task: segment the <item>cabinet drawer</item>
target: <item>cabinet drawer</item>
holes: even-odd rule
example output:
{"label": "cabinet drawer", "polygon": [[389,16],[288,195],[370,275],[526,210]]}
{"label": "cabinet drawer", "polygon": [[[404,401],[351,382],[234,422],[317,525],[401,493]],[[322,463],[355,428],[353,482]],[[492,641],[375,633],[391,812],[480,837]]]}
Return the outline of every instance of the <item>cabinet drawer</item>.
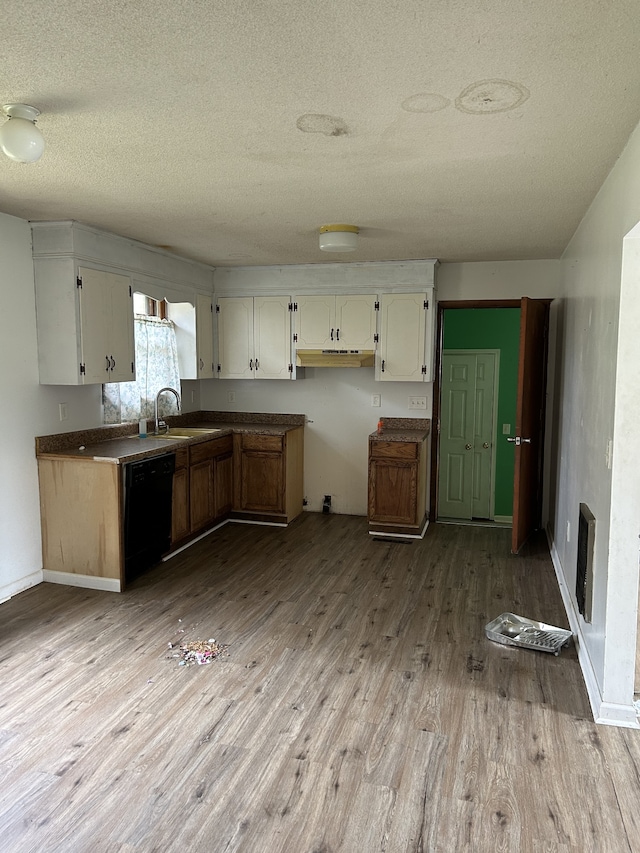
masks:
{"label": "cabinet drawer", "polygon": [[283,436],[260,435],[245,435],[242,435],[242,450],[248,450],[281,452],[283,448]]}
{"label": "cabinet drawer", "polygon": [[190,456],[190,464],[192,465],[212,459],[222,454],[232,452],[233,446],[232,436],[228,435],[223,437],[200,443],[189,448]]}
{"label": "cabinet drawer", "polygon": [[175,466],[176,470],[181,469],[188,467],[189,461],[189,449],[186,447],[180,448],[175,451],[175,455],[176,459]]}
{"label": "cabinet drawer", "polygon": [[419,454],[419,445],[415,442],[398,442],[370,441],[370,454],[371,458],[387,458],[407,460],[417,459]]}

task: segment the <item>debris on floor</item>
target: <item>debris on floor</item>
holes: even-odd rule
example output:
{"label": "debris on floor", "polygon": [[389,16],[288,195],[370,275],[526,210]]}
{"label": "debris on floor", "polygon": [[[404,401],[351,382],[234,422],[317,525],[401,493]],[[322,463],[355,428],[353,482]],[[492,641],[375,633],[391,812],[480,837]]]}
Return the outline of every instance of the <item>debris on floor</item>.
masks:
{"label": "debris on floor", "polygon": [[[184,641],[179,645],[178,650],[174,651],[170,654],[170,658],[178,659],[178,666],[203,665],[209,663],[222,655],[227,653],[228,646],[217,643],[215,639],[212,638],[206,641],[199,640],[191,641]],[[175,644],[168,642],[168,649],[171,650],[175,648]]]}

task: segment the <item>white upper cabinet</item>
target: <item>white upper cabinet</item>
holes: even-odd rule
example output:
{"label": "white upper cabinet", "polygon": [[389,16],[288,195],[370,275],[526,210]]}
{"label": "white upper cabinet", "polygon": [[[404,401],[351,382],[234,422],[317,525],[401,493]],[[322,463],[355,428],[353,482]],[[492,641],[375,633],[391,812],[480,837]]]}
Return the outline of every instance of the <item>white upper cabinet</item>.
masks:
{"label": "white upper cabinet", "polygon": [[52,258],[34,260],[36,293],[39,370],[40,384],[77,385],[129,381],[135,378],[135,358],[131,278],[126,276],[83,267],[76,267],[72,258]]}
{"label": "white upper cabinet", "polygon": [[376,364],[376,379],[380,381],[410,381],[414,382],[433,381],[434,366],[435,326],[436,307],[434,290],[430,289],[422,293],[399,293],[383,294],[380,299],[380,341]]}
{"label": "white upper cabinet", "polygon": [[375,295],[363,294],[364,295],[328,296],[301,296],[296,299],[296,335],[295,344],[297,349],[374,349],[375,345],[376,324]]}
{"label": "white upper cabinet", "polygon": [[218,377],[222,379],[293,379],[293,366],[291,360],[291,322],[290,299],[286,296],[268,297],[223,297],[218,300],[217,309],[218,331]]}
{"label": "white upper cabinet", "polygon": [[196,345],[197,379],[213,378],[215,376],[214,363],[213,322],[213,298],[200,294],[196,294]]}

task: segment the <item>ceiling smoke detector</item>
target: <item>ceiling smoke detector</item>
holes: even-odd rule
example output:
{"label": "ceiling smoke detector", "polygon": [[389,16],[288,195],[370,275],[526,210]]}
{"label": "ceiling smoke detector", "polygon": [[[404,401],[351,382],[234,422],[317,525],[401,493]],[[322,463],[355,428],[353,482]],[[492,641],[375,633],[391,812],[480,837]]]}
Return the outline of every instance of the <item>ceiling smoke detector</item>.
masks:
{"label": "ceiling smoke detector", "polygon": [[328,252],[349,252],[357,250],[359,229],[357,226],[345,224],[332,224],[321,226],[319,230],[319,246],[320,250]]}

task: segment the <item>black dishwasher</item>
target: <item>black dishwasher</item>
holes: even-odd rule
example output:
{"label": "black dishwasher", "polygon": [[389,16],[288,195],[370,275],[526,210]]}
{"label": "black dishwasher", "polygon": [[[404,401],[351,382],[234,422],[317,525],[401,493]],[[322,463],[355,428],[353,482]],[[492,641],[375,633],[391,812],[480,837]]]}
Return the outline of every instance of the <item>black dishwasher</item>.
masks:
{"label": "black dishwasher", "polygon": [[164,455],[126,464],[124,472],[125,502],[124,535],[125,565],[125,584],[131,581],[160,560],[161,556],[169,550],[171,538],[172,494],[173,475],[175,468],[175,453]]}

